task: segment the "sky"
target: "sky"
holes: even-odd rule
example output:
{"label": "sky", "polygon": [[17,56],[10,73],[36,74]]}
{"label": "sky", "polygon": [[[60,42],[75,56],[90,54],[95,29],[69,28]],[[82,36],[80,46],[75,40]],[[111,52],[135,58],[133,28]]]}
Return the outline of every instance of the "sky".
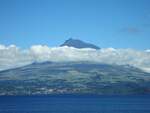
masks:
{"label": "sky", "polygon": [[13,44],[21,48],[28,48],[33,45],[38,45],[36,44],[45,45],[52,47],[58,46],[62,43],[69,38],[74,38],[78,39],[95,44],[102,48],[112,47],[115,48],[131,48],[139,50],[150,49],[150,0],[0,0],[0,44],[5,45],[9,45]]}

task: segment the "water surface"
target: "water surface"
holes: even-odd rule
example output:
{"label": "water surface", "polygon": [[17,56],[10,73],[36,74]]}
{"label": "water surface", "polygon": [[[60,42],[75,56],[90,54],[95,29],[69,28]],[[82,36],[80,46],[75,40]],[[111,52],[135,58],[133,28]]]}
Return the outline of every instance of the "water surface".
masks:
{"label": "water surface", "polygon": [[0,96],[0,113],[150,113],[150,95],[146,95],[126,96],[106,96],[86,95],[50,95],[48,96]]}

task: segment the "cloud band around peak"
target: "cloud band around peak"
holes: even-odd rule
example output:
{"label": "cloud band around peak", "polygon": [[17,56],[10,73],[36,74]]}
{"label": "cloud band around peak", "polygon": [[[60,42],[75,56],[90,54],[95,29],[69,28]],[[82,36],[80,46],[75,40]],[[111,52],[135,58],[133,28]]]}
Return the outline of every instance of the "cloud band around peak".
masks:
{"label": "cloud band around peak", "polygon": [[45,45],[34,45],[32,46],[28,49],[21,49],[18,47],[14,45],[7,46],[3,45],[0,45],[0,70],[4,70],[6,69],[18,67],[33,63],[34,62],[54,61],[55,62],[74,61],[89,61],[93,62],[111,64],[126,65],[126,64],[134,66],[144,70],[150,72],[150,52],[146,51],[140,51],[132,49],[123,49],[105,48],[99,49],[99,50],[87,48],[79,49],[71,47],[63,46],[65,47],[49,47]]}

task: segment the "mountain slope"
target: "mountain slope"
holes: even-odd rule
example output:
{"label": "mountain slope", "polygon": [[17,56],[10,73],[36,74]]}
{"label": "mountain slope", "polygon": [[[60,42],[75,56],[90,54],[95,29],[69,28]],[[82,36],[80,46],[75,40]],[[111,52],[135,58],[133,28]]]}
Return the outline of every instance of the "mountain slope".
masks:
{"label": "mountain slope", "polygon": [[45,62],[43,63],[36,63],[19,68],[2,71],[0,73],[0,95],[23,95],[46,94],[53,94],[57,93],[59,94],[64,93],[62,94],[69,93],[76,93],[83,94],[81,93],[96,94],[133,94],[150,93],[150,73],[146,73],[136,68],[130,66],[122,65],[123,66],[116,65],[112,65],[102,64],[87,62],[64,62],[60,63],[52,62]]}
{"label": "mountain slope", "polygon": [[87,48],[100,49],[98,46],[88,43],[84,42],[80,40],[69,38],[71,39],[66,40],[62,45],[59,46],[65,46],[79,48]]}

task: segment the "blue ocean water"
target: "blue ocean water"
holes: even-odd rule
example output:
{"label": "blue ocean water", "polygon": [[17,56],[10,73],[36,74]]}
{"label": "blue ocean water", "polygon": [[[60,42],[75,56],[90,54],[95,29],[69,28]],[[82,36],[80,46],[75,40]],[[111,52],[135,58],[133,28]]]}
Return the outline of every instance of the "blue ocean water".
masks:
{"label": "blue ocean water", "polygon": [[116,96],[106,96],[86,95],[50,95],[48,96],[0,96],[0,113],[150,113],[150,95],[144,95]]}

